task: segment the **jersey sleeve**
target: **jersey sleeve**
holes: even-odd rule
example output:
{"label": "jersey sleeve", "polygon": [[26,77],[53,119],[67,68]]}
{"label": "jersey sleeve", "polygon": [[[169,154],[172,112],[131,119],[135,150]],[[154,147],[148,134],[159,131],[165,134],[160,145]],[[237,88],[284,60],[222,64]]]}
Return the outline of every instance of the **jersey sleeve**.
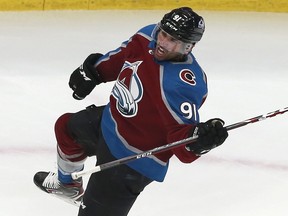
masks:
{"label": "jersey sleeve", "polygon": [[200,108],[206,99],[208,92],[206,75],[202,70],[197,63],[197,67],[187,68],[175,67],[164,72],[163,77],[163,89],[162,96],[167,108],[176,121],[180,124],[196,124],[200,121],[199,112],[198,112]]}
{"label": "jersey sleeve", "polygon": [[155,24],[151,24],[151,25],[146,26],[141,29],[134,34],[129,40],[123,42],[120,47],[107,53],[99,59],[95,66],[100,76],[104,82],[107,82],[116,80],[121,70],[126,59],[131,57],[131,55],[137,55],[135,50],[135,46],[131,46],[131,45],[137,36],[137,34],[141,34],[144,37],[151,37],[151,31],[153,34],[153,29],[154,29],[156,25]]}
{"label": "jersey sleeve", "polygon": [[[171,115],[177,123],[169,125],[169,131],[167,139],[169,143],[190,137],[196,125],[196,124],[200,122],[199,112],[198,112],[205,100],[208,92],[206,75],[205,74],[197,63],[196,61],[193,65],[186,68],[178,67],[174,66],[173,71],[168,70],[164,71],[163,78],[163,90],[162,94],[163,100],[166,104],[166,107]],[[172,150],[173,154],[181,161],[185,163],[190,163],[198,158],[194,153],[187,150],[185,146],[181,146]]]}
{"label": "jersey sleeve", "polygon": [[122,43],[120,47],[114,50],[110,51],[101,57],[98,61],[95,66],[98,73],[104,82],[107,82],[116,80],[121,69],[123,65],[123,62],[125,57],[126,49],[128,42],[129,41],[126,41]]}

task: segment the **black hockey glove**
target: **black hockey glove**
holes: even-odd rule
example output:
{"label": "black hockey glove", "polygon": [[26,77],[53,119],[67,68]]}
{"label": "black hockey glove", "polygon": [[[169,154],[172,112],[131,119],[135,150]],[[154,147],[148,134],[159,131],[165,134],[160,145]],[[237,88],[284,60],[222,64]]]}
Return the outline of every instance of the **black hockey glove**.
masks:
{"label": "black hockey glove", "polygon": [[94,65],[99,58],[103,56],[102,54],[98,53],[94,54],[92,54],[87,57],[83,64],[79,67],[72,73],[70,77],[69,84],[70,87],[73,91],[73,97],[74,99],[81,100],[85,98],[94,89],[96,85],[101,84],[102,80],[99,75],[94,66]]}
{"label": "black hockey glove", "polygon": [[225,141],[228,136],[227,128],[223,127],[224,123],[224,121],[218,118],[213,118],[215,119],[211,119],[204,123],[199,123],[195,128],[192,135],[193,136],[197,135],[198,137],[196,142],[186,145],[187,150],[192,151],[197,155],[201,155],[206,153],[210,151],[212,149],[219,146]]}

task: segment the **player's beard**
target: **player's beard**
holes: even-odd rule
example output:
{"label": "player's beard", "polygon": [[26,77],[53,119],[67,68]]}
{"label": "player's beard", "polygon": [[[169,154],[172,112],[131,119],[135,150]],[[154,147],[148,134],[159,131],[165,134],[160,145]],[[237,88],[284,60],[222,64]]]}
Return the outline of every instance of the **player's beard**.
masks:
{"label": "player's beard", "polygon": [[157,44],[155,48],[153,53],[155,58],[159,61],[162,61],[167,60],[167,61],[171,60],[178,61],[183,58],[183,54],[177,52],[169,51],[163,47],[158,44]]}

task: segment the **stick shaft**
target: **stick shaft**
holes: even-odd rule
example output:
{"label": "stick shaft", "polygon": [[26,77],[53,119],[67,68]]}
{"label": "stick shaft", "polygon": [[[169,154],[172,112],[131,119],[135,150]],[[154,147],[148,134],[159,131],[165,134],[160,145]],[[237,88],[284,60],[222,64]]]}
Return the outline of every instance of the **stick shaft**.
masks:
{"label": "stick shaft", "polygon": [[[77,179],[85,175],[91,174],[97,172],[110,168],[136,160],[154,155],[158,153],[162,152],[194,142],[196,141],[198,137],[194,136],[195,137],[191,137],[174,142],[146,151],[139,153],[140,154],[130,156],[116,160],[100,165],[96,166],[93,168],[89,170],[77,172],[72,173],[71,175],[73,179]],[[243,121],[239,122],[226,126],[227,131],[232,130],[241,127],[245,126],[245,125],[261,121],[275,116],[279,114],[283,114],[288,111],[288,107],[281,109],[251,118]]]}
{"label": "stick shaft", "polygon": [[265,119],[270,118],[280,114],[285,114],[283,113],[288,112],[288,107],[284,107],[286,108],[275,110],[277,111],[270,112],[266,114],[261,115],[248,119],[244,121],[239,122],[228,126],[225,128],[228,130],[230,130],[244,126],[248,124],[254,123],[257,122],[264,120],[267,120]]}

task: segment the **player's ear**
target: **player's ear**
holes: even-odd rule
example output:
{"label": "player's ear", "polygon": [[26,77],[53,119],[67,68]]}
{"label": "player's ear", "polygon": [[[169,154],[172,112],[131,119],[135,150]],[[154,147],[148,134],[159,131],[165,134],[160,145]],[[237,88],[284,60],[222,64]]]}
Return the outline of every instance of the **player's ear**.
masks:
{"label": "player's ear", "polygon": [[186,44],[185,50],[185,54],[187,54],[192,51],[192,50],[195,45],[195,43],[191,43],[193,44]]}

